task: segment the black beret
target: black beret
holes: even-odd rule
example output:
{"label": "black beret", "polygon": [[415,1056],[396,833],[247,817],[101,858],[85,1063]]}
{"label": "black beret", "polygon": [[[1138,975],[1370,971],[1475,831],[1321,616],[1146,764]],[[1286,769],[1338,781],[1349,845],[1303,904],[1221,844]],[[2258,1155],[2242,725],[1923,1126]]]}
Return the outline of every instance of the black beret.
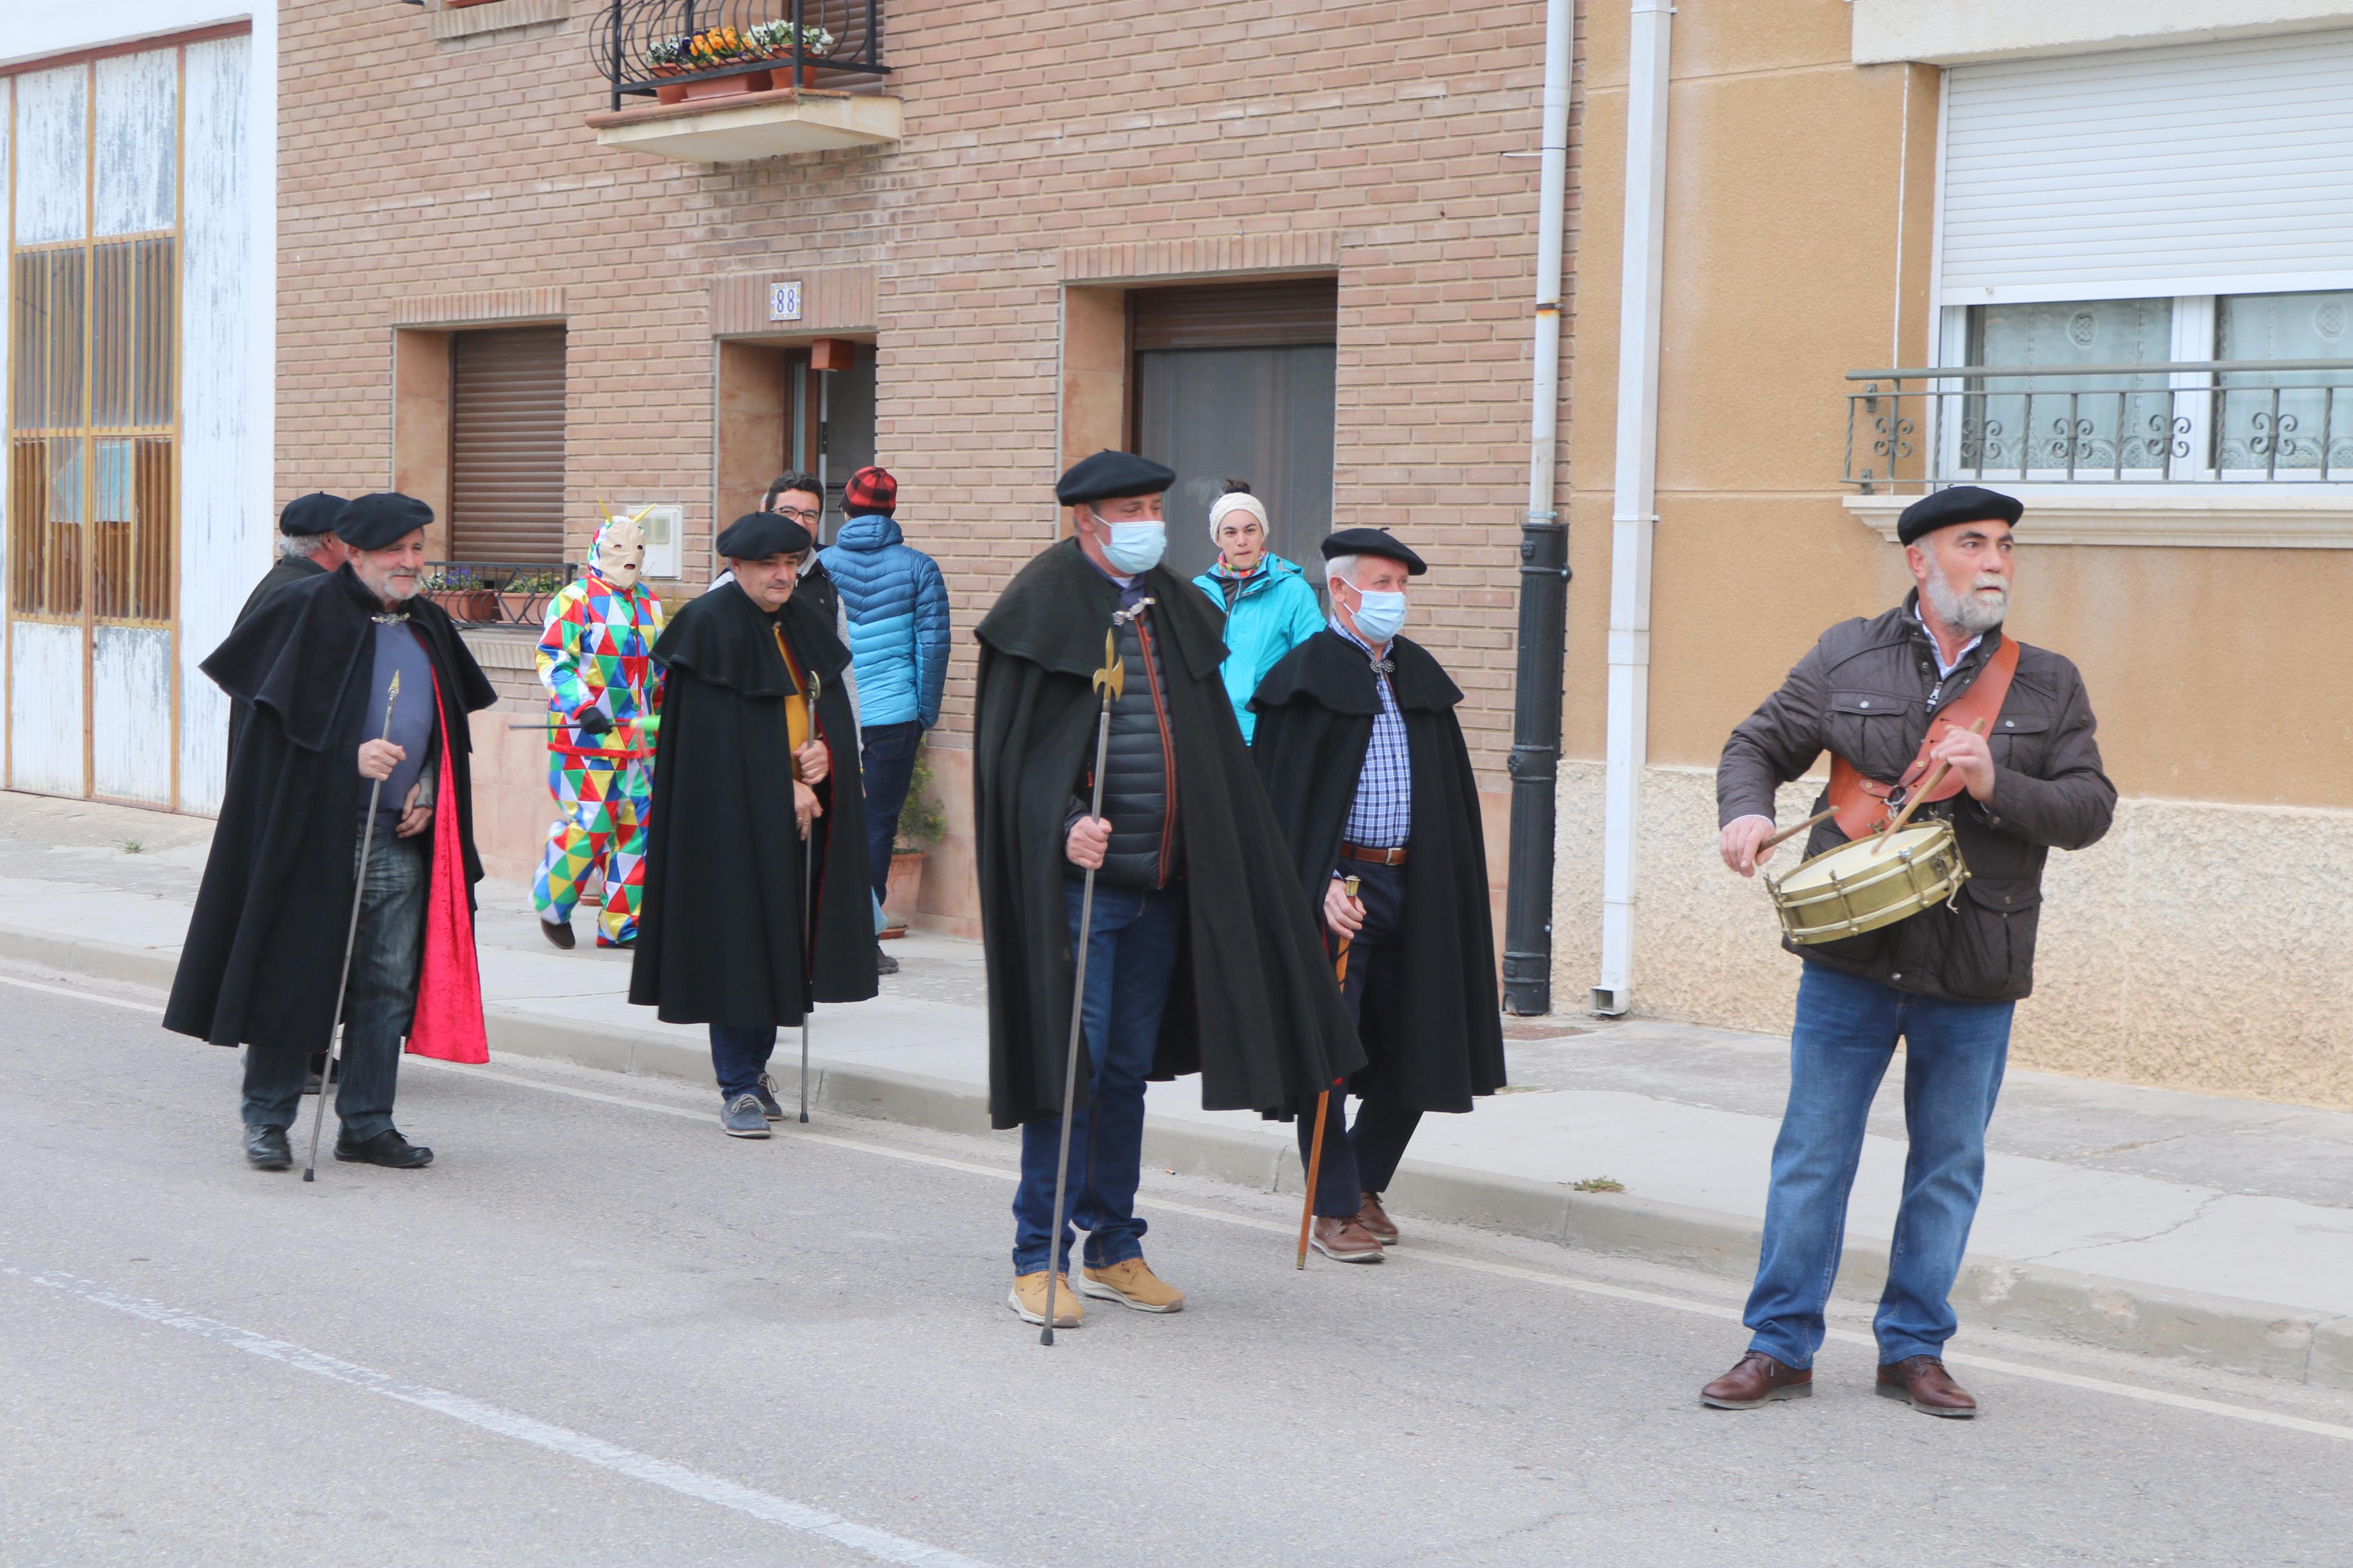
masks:
{"label": "black beret", "polygon": [[1166,493],[1176,479],[1174,470],[1135,454],[1104,449],[1081,460],[1063,472],[1055,488],[1058,503],[1070,506],[1094,500]]}
{"label": "black beret", "polygon": [[336,515],[332,528],[344,544],[354,550],[374,551],[390,547],[412,532],[432,524],[435,517],[431,508],[423,501],[396,491],[367,494],[345,502]]}
{"label": "black beret", "polygon": [[717,536],[714,546],[719,555],[733,560],[759,561],[776,554],[797,555],[810,549],[815,541],[804,527],[779,513],[754,512],[739,517]]}
{"label": "black beret", "polygon": [[300,497],[289,503],[280,515],[278,531],[288,536],[309,537],[334,531],[338,515],[347,502],[345,498],[323,492],[312,492]]}
{"label": "black beret", "polygon": [[1980,521],[1999,521],[2015,526],[2022,513],[2022,503],[2013,497],[1976,486],[1957,486],[1928,494],[1904,510],[1898,520],[1899,542],[1909,545],[1929,532],[1951,525]]}
{"label": "black beret", "polygon": [[1385,530],[1373,528],[1353,528],[1326,534],[1322,543],[1322,553],[1326,561],[1344,556],[1369,555],[1396,561],[1407,565],[1409,576],[1425,575],[1428,567],[1420,557]]}

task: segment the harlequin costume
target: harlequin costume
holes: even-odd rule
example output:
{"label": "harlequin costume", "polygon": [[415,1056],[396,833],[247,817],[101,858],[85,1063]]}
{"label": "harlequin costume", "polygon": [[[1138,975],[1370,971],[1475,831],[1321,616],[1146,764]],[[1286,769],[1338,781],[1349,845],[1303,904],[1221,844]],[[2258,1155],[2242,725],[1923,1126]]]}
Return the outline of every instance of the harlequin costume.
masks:
{"label": "harlequin costume", "polygon": [[662,678],[650,652],[664,626],[660,601],[637,581],[643,551],[642,532],[631,518],[611,518],[598,532],[592,569],[554,596],[536,656],[540,679],[549,689],[549,787],[564,815],[552,825],[532,895],[544,931],[558,947],[570,947],[572,910],[592,869],[601,868],[605,894],[596,942],[605,948],[629,945],[636,938]]}

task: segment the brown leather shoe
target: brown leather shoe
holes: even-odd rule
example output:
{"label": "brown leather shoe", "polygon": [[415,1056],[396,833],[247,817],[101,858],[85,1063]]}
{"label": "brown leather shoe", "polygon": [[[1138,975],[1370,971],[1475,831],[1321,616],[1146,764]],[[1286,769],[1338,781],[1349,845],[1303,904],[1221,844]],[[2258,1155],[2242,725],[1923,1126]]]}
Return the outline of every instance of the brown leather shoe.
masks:
{"label": "brown leather shoe", "polygon": [[1764,1352],[1752,1351],[1745,1354],[1730,1371],[1703,1388],[1699,1394],[1703,1404],[1720,1409],[1754,1409],[1769,1402],[1810,1397],[1812,1370],[1789,1368]]}
{"label": "brown leather shoe", "polygon": [[1315,1250],[1336,1261],[1359,1264],[1377,1264],[1383,1260],[1383,1250],[1380,1243],[1352,1216],[1346,1218],[1318,1216],[1314,1221],[1311,1244]]}
{"label": "brown leather shoe", "polygon": [[1970,1419],[1978,1412],[1976,1400],[1954,1382],[1938,1358],[1924,1354],[1908,1357],[1895,1363],[1878,1366],[1874,1391],[1882,1396],[1906,1401],[1914,1409],[1943,1418]]}
{"label": "brown leather shoe", "polygon": [[1385,1247],[1397,1245],[1399,1239],[1398,1229],[1387,1215],[1377,1194],[1365,1192],[1362,1205],[1354,1221]]}

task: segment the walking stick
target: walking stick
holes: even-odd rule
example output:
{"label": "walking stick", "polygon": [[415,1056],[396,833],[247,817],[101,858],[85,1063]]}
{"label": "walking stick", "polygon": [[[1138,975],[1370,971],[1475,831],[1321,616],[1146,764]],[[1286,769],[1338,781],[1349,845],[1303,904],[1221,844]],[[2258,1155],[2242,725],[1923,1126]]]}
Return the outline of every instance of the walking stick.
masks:
{"label": "walking stick", "polygon": [[[807,994],[802,1027],[798,1122],[805,1125],[809,1121],[807,1107],[810,1024],[814,1007],[814,959],[817,944],[816,938],[814,817],[804,836],[804,911],[807,926],[805,945],[805,987]],[[807,704],[812,738],[818,734],[816,704],[822,679],[813,668],[807,674],[808,688]]]}
{"label": "walking stick", "polygon": [[[328,1098],[327,1085],[339,1081],[340,1039],[343,1010],[374,832],[384,780],[377,777],[372,784],[355,877],[355,887],[335,1005],[332,1017],[327,1066],[322,1083],[303,1180],[306,1184],[315,1181],[315,1163]],[[385,714],[381,739],[387,739],[400,684],[399,671],[395,670],[387,689]]]}
{"label": "walking stick", "polygon": [[[1058,1281],[1062,1268],[1060,1249],[1078,1057],[1083,1043],[1083,1001],[1096,869],[1088,868],[1083,874],[1082,910],[1075,949],[1075,977],[1061,1108],[1061,1120],[1046,1298],[1045,1321],[1039,1343],[1053,1345]],[[1103,795],[1111,706],[1124,690],[1124,664],[1116,649],[1116,627],[1138,616],[1154,600],[1146,595],[1132,609],[1115,613],[1106,636],[1104,666],[1094,673],[1092,683],[1100,699],[1090,818],[1100,816]]]}
{"label": "walking stick", "polygon": [[[1318,1090],[1316,1118],[1306,1175],[1306,1188],[1294,1268],[1304,1269],[1314,1215],[1313,1207],[1319,1177],[1330,1089]],[[1351,939],[1343,936],[1338,947],[1335,961],[1335,982],[1344,988]],[[1351,877],[1344,879],[1344,894],[1352,901],[1356,900],[1361,879]]]}

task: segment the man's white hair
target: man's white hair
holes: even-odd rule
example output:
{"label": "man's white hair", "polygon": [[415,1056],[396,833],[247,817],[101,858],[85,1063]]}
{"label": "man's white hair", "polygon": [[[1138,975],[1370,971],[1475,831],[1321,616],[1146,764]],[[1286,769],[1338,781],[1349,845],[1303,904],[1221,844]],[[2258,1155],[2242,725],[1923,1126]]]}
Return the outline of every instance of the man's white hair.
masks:
{"label": "man's white hair", "polygon": [[280,533],[277,538],[277,553],[280,559],[312,558],[324,547],[325,535],[301,535]]}
{"label": "man's white hair", "polygon": [[1335,580],[1345,581],[1353,587],[1357,585],[1356,569],[1362,557],[1355,553],[1327,558],[1324,570],[1324,580],[1328,583]]}

